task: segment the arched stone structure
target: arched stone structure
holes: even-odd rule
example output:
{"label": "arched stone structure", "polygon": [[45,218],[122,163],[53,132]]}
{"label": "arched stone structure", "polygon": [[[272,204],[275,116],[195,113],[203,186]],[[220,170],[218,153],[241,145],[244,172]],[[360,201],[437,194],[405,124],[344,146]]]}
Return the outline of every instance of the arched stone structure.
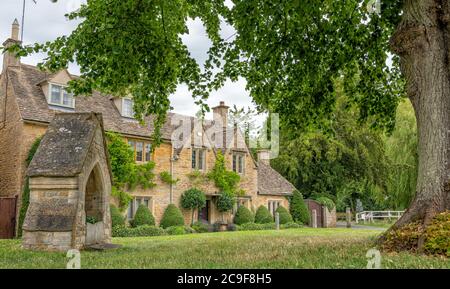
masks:
{"label": "arched stone structure", "polygon": [[92,113],[62,113],[56,115],[45,134],[28,170],[30,189],[30,203],[23,227],[23,247],[30,249],[64,251],[72,248],[81,249],[89,245],[109,243],[111,238],[111,221],[109,207],[109,201],[111,190],[111,173],[106,146],[101,115]]}

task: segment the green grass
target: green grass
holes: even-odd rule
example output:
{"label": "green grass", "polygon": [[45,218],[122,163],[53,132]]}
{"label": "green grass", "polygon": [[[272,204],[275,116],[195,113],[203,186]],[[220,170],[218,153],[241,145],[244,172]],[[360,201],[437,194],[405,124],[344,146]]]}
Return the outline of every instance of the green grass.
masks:
{"label": "green grass", "polygon": [[[367,250],[373,247],[373,242],[380,231],[368,230],[336,229],[317,229],[303,228],[277,231],[258,231],[213,233],[155,237],[125,238],[117,238],[112,241],[123,246],[122,248],[105,252],[85,251],[81,253],[81,268],[365,268],[367,263],[366,254]],[[67,260],[65,253],[33,252],[21,249],[20,240],[0,240],[0,268],[65,268]],[[415,255],[406,253],[394,254],[386,254],[382,253],[382,268],[450,268],[450,260],[442,258]]]}
{"label": "green grass", "polygon": [[386,228],[386,229],[391,227],[395,222],[396,221],[391,222],[385,221],[375,221],[371,223],[372,222],[367,222],[365,223],[361,221],[362,222],[356,223],[351,223],[354,225],[368,226],[371,227]]}

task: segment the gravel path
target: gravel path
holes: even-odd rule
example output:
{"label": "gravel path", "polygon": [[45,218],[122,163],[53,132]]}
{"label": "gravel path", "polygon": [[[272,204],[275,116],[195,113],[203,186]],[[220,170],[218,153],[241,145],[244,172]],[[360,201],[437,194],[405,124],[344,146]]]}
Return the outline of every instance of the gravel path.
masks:
{"label": "gravel path", "polygon": [[[371,226],[359,225],[361,224],[355,225],[357,224],[352,223],[351,229],[361,229],[374,230],[385,231],[387,228]],[[339,228],[346,228],[346,222],[337,222],[336,227]]]}

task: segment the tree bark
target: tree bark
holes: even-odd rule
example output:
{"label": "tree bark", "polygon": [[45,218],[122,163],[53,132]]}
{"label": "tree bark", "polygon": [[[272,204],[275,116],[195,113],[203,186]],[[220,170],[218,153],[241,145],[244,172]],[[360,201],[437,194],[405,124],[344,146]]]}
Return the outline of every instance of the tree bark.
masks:
{"label": "tree bark", "polygon": [[[391,48],[400,58],[400,65],[407,82],[407,92],[414,108],[417,121],[418,135],[418,154],[419,158],[417,188],[415,198],[409,208],[393,227],[398,228],[415,221],[420,221],[425,227],[437,213],[450,209],[450,98],[449,35],[450,0],[404,0],[404,6],[402,20],[391,39]],[[419,248],[422,243],[419,239]]]}

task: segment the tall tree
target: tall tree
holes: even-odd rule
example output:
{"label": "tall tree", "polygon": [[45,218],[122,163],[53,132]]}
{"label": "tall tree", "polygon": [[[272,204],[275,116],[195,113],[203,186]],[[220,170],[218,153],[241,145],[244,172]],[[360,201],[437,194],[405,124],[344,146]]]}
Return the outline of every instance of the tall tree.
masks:
{"label": "tall tree", "polygon": [[[96,89],[117,94],[129,93],[133,95],[138,115],[153,113],[160,115],[156,124],[160,126],[169,107],[168,94],[173,92],[177,83],[184,82],[198,95],[197,101],[201,102],[209,90],[220,86],[227,76],[234,80],[240,75],[246,77],[251,95],[260,108],[280,113],[280,120],[289,127],[296,128],[322,122],[334,107],[333,80],[337,77],[346,77],[346,89],[360,107],[361,119],[368,119],[373,126],[392,129],[395,124],[394,117],[397,104],[404,90],[398,69],[400,66],[407,83],[407,94],[413,105],[417,119],[419,163],[416,197],[408,210],[397,223],[397,228],[417,219],[425,225],[439,212],[450,209],[450,119],[449,34],[450,4],[448,0],[382,0],[379,11],[365,8],[374,0],[232,0],[232,5],[225,6],[225,0],[109,0],[90,0],[78,12],[71,14],[70,18],[82,17],[82,22],[72,34],[49,43],[25,49],[26,52],[47,51],[49,56],[42,67],[54,70],[64,67],[71,61],[77,61],[81,67],[82,77],[73,84],[75,91],[83,93]],[[213,44],[205,74],[201,76],[198,66],[190,56],[180,36],[187,32],[186,21],[188,17],[200,17]],[[220,16],[237,30],[235,36],[220,40]],[[214,66],[222,66],[221,57],[225,59],[222,73],[215,74]],[[207,88],[203,82],[214,77],[214,81]],[[396,54],[389,66],[390,50]]]}

